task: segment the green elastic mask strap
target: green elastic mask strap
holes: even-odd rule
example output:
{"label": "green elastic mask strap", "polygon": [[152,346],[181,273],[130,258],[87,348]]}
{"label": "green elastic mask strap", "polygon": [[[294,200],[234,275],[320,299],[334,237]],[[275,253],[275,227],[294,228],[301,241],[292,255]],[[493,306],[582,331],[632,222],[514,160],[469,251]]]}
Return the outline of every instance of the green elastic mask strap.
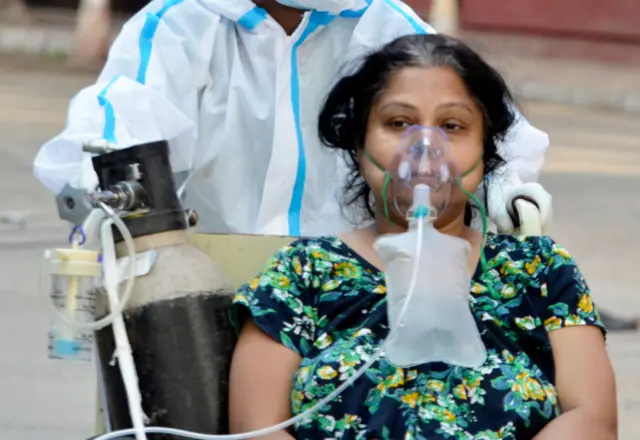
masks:
{"label": "green elastic mask strap", "polygon": [[389,183],[390,185],[391,176],[389,172],[376,161],[365,147],[363,150],[364,155],[370,160],[372,164],[378,168],[381,171],[385,173],[385,178],[382,189],[382,195],[384,214],[390,226],[392,224],[389,211],[387,194]]}
{"label": "green elastic mask strap", "polygon": [[[391,177],[390,173],[376,161],[365,146],[363,150],[364,155],[371,161],[371,163],[381,171],[385,173],[385,178],[382,190],[382,194],[384,214],[390,225],[391,222],[388,204],[388,196],[387,198],[388,187],[390,183]],[[486,236],[487,223],[485,211],[475,196],[464,190],[460,183],[460,179],[458,179],[457,184],[461,191],[477,204],[481,211],[483,222],[483,241]],[[465,177],[475,171],[483,161],[482,156],[475,165],[470,169],[462,174],[461,178]]]}
{"label": "green elastic mask strap", "polygon": [[[482,223],[482,248],[480,254],[480,262],[482,271],[484,274],[488,273],[486,258],[484,252],[484,247],[488,230],[488,224],[486,210],[482,203],[478,199],[475,195],[465,190],[461,184],[461,178],[467,176],[477,169],[477,167],[484,161],[482,156],[477,163],[469,170],[463,174],[460,179],[457,179],[456,183],[459,189],[471,200],[475,203],[481,213]],[[493,295],[497,295],[492,286],[485,286]]]}
{"label": "green elastic mask strap", "polygon": [[[461,183],[461,179],[469,175],[475,171],[483,162],[483,154],[481,157],[472,168],[462,174],[460,178],[455,181],[459,189],[471,200],[477,205],[480,211],[482,219],[482,241],[483,246],[486,238],[488,226],[486,211],[484,207],[480,202],[475,195],[467,191],[462,187]],[[481,252],[481,262],[483,270],[485,269],[486,263],[483,252]]]}
{"label": "green elastic mask strap", "polygon": [[465,172],[461,175],[461,178],[463,178],[469,175],[475,171],[483,162],[483,154],[481,157],[472,168]]}
{"label": "green elastic mask strap", "polygon": [[[461,183],[461,179],[469,175],[475,171],[483,162],[483,155],[472,168],[462,174],[460,178],[456,180],[456,184],[462,193],[475,203],[480,211],[482,219],[482,241],[483,246],[486,238],[488,226],[487,221],[486,211],[484,207],[477,198],[476,196],[463,188]],[[481,260],[481,264],[484,272],[486,265],[486,260],[482,251],[480,256]]]}

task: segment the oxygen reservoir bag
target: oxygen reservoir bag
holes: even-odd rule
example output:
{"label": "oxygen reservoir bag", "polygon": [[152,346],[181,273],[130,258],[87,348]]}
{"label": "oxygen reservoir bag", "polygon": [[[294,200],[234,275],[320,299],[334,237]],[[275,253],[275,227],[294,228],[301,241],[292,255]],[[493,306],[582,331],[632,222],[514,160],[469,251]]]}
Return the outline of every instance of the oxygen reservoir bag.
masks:
{"label": "oxygen reservoir bag", "polygon": [[389,361],[400,367],[409,367],[430,362],[440,362],[472,368],[480,366],[486,359],[486,349],[483,343],[474,317],[469,306],[469,296],[471,280],[468,264],[471,247],[466,240],[440,233],[434,226],[434,222],[448,207],[451,195],[461,191],[460,180],[461,176],[451,157],[446,136],[439,128],[415,126],[407,131],[387,171],[392,183],[389,196],[393,199],[392,208],[398,214],[406,216],[409,223],[408,232],[383,236],[376,241],[375,249],[386,266],[387,302],[390,333],[385,342],[385,354]]}

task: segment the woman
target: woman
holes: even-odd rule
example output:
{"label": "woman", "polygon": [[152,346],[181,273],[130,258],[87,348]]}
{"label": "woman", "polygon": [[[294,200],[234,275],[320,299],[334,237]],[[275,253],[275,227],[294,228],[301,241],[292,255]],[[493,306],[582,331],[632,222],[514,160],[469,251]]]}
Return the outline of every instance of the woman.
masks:
{"label": "woman", "polygon": [[[401,37],[369,56],[355,73],[341,80],[330,93],[319,121],[320,134],[327,146],[345,151],[351,159],[352,173],[346,189],[349,203],[360,203],[375,220],[375,226],[341,236],[299,240],[278,252],[259,276],[241,289],[234,301],[244,323],[231,367],[230,420],[232,431],[241,432],[269,426],[302,412],[342,384],[380,345],[388,333],[385,298],[384,267],[372,246],[379,235],[406,231],[406,221],[397,215],[384,216],[382,191],[385,175],[377,164],[388,165],[404,132],[412,125],[437,126],[447,133],[453,158],[460,170],[471,170],[461,180],[462,188],[471,193],[503,163],[495,148],[513,123],[508,90],[501,76],[461,42],[439,35]],[[450,200],[446,212],[435,224],[440,232],[468,240],[473,249],[469,269],[473,276],[470,305],[488,352],[487,361],[477,370],[435,363],[405,369],[397,368],[383,358],[308,423],[298,425],[292,433],[281,432],[269,438],[325,439],[329,438],[424,439],[467,439],[604,440],[616,438],[617,422],[614,378],[603,335],[605,331],[582,275],[569,254],[549,238],[489,235],[484,246],[481,233],[470,228],[469,201],[460,193]],[[477,268],[482,252],[492,270],[485,274]]]}

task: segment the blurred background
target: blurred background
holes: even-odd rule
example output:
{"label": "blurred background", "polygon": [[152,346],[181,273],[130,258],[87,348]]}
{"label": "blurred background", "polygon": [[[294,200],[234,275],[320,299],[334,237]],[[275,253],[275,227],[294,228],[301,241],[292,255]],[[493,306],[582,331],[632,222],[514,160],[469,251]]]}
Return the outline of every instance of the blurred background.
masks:
{"label": "blurred background", "polygon": [[[634,318],[640,315],[640,202],[640,6],[639,0],[415,0],[407,2],[441,31],[459,36],[490,59],[505,75],[523,111],[534,125],[550,134],[551,144],[541,181],[554,196],[555,220],[549,234],[573,253],[586,276],[599,306],[616,318]],[[70,229],[58,219],[52,195],[32,177],[31,162],[42,143],[62,129],[69,99],[82,87],[91,83],[104,59],[109,44],[125,20],[147,3],[142,0],[0,0],[0,440],[82,440],[93,433],[96,397],[94,365],[47,361],[48,308],[38,278],[43,249],[64,243]],[[620,440],[640,440],[640,334],[635,330],[610,332],[608,342],[619,384]]]}

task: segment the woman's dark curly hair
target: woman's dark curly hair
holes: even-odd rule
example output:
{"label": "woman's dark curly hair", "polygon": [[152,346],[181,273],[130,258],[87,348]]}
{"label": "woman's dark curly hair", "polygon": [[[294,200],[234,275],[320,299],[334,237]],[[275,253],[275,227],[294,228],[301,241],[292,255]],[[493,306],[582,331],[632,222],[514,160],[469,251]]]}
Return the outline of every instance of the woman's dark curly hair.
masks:
{"label": "woman's dark curly hair", "polygon": [[[503,140],[516,118],[512,105],[512,96],[502,76],[467,45],[454,38],[437,34],[403,36],[389,43],[379,50],[367,56],[355,72],[342,78],[334,87],[328,96],[320,114],[318,127],[321,140],[328,147],[345,151],[350,172],[345,188],[345,201],[347,205],[357,204],[373,217],[374,213],[371,197],[371,190],[360,174],[358,160],[358,150],[364,146],[368,120],[372,108],[384,92],[393,76],[402,69],[408,67],[429,67],[451,68],[460,76],[470,94],[484,111],[484,156],[485,175],[492,173],[505,163],[497,150],[497,144]],[[467,223],[471,221],[470,209],[467,209]]]}

